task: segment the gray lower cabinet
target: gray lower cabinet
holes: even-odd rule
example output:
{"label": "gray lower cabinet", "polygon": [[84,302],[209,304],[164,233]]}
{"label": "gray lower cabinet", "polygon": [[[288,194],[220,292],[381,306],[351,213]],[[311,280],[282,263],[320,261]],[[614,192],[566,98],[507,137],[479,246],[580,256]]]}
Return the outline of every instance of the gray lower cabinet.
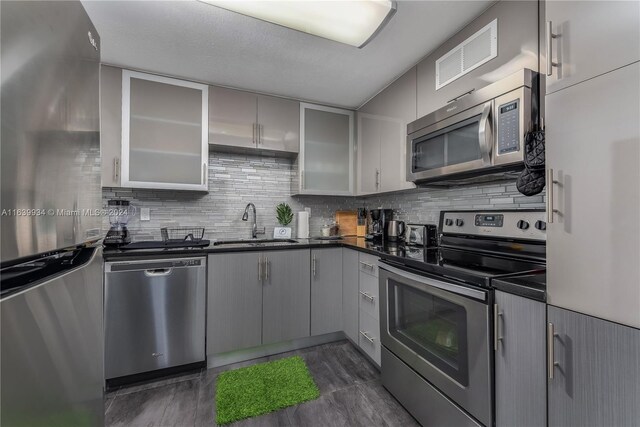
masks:
{"label": "gray lower cabinet", "polygon": [[343,261],[341,248],[311,249],[311,335],[318,335],[341,331],[343,327],[342,316],[342,291]]}
{"label": "gray lower cabinet", "polygon": [[263,284],[259,277],[259,264],[262,258],[261,252],[242,252],[240,253],[225,253],[208,255],[207,351],[207,355],[222,353],[261,345],[262,339]]}
{"label": "gray lower cabinet", "polygon": [[268,251],[262,254],[264,258],[262,324],[262,345],[269,344],[310,336],[310,276],[309,249],[298,250]]}
{"label": "gray lower cabinet", "polygon": [[554,363],[553,371],[549,371],[548,390],[548,426],[638,426],[640,419],[640,330],[548,305],[549,339],[549,351]]}
{"label": "gray lower cabinet", "polygon": [[359,323],[359,283],[358,279],[359,275],[359,253],[355,250],[343,248],[342,253],[342,309],[343,329],[347,337],[357,344],[359,333],[358,327]]}
{"label": "gray lower cabinet", "polygon": [[494,309],[498,312],[496,334],[498,339],[495,343],[495,383],[496,405],[496,427],[529,426],[546,426],[546,420],[546,321],[546,305],[542,303],[496,290]]}

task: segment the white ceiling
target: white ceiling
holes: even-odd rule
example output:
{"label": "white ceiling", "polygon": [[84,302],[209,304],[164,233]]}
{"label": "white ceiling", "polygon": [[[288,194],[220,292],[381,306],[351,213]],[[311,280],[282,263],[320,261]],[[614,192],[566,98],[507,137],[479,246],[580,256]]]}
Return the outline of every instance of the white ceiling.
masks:
{"label": "white ceiling", "polygon": [[365,48],[359,49],[302,33],[195,1],[85,1],[84,5],[101,37],[103,62],[177,77],[351,108],[358,107],[458,31],[490,5],[495,0],[450,1],[399,1],[396,13],[383,30]]}

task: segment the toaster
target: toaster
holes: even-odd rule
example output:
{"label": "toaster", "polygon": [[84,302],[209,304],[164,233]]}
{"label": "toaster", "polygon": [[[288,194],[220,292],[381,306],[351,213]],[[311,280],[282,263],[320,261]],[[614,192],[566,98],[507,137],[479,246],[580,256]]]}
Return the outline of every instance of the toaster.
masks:
{"label": "toaster", "polygon": [[407,224],[405,235],[405,244],[424,247],[437,247],[437,226],[433,224]]}

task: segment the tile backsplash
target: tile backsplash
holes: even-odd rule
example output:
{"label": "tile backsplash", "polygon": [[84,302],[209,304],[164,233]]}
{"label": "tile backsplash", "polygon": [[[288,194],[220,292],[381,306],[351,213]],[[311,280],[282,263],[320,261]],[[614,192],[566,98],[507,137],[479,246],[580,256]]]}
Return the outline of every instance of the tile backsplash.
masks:
{"label": "tile backsplash", "polygon": [[[311,208],[310,235],[318,235],[323,224],[332,222],[335,210],[352,209],[364,206],[370,209],[379,207],[395,209],[397,219],[413,222],[437,223],[440,210],[451,209],[544,208],[544,194],[531,197],[522,196],[516,189],[514,183],[487,184],[448,189],[418,189],[382,195],[355,197],[307,196],[291,196],[290,182],[295,167],[291,159],[258,155],[209,152],[209,194],[182,191],[114,188],[103,188],[103,206],[111,198],[127,198],[138,208],[138,213],[130,222],[129,227],[134,240],[160,239],[160,228],[164,226],[197,226],[206,228],[205,237],[211,239],[249,238],[252,218],[247,223],[241,220],[246,204],[253,201],[257,211],[258,229],[266,228],[266,237],[272,237],[276,224],[275,207],[278,203],[287,202],[295,213],[306,208]],[[150,221],[140,221],[139,211],[141,207],[150,208]],[[106,217],[102,225],[105,231],[110,227]],[[291,225],[295,238],[296,218]]]}

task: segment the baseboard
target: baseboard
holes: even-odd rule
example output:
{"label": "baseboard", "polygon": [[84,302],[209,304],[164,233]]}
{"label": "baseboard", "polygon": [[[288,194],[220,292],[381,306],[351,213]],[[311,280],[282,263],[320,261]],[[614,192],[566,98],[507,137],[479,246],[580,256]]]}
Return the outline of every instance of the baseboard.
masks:
{"label": "baseboard", "polygon": [[346,338],[344,332],[340,331],[332,333],[316,336],[302,338],[280,343],[272,344],[219,354],[207,355],[207,368],[213,368],[263,357],[296,350],[342,340]]}

